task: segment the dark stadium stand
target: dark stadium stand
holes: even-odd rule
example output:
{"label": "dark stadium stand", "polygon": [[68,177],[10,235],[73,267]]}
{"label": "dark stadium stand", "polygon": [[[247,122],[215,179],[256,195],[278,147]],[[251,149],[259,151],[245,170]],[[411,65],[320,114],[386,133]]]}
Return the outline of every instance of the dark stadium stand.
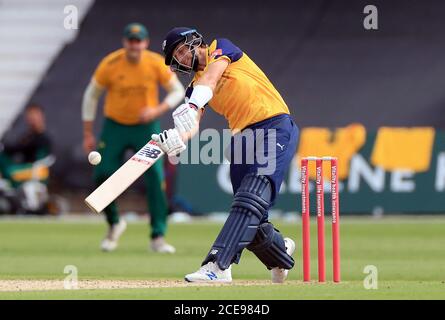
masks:
{"label": "dark stadium stand", "polygon": [[[81,128],[80,109],[82,94],[96,65],[105,54],[119,47],[122,29],[127,22],[138,21],[147,25],[151,34],[151,49],[160,52],[163,36],[171,27],[184,25],[197,27],[207,40],[219,37],[229,38],[250,55],[272,80],[287,102],[299,126],[340,126],[359,121],[371,130],[383,125],[399,126],[428,125],[444,128],[445,89],[443,83],[445,71],[445,24],[443,20],[445,2],[438,0],[423,2],[413,0],[395,1],[371,1],[379,10],[379,30],[369,32],[363,28],[363,7],[370,2],[321,0],[305,1],[224,2],[191,1],[124,1],[104,0],[96,2],[82,24],[78,39],[64,49],[51,68],[31,99],[44,105],[48,112],[48,125],[52,133],[65,136],[55,148],[59,159],[54,171],[63,173],[64,181],[73,187],[90,185],[89,177],[78,173],[86,167],[81,147]],[[205,126],[225,128],[225,121],[213,112],[207,112]],[[163,120],[166,126],[171,124],[171,119],[166,115]],[[69,172],[64,170],[66,161],[71,164]]]}

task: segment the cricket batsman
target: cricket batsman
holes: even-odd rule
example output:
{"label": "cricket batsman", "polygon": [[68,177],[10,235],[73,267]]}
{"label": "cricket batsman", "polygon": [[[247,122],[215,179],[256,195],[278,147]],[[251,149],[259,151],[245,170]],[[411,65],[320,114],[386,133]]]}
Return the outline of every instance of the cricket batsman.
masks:
{"label": "cricket batsman", "polygon": [[[173,71],[194,74],[194,78],[186,91],[186,103],[179,106],[173,113],[175,128],[151,136],[168,155],[175,155],[186,149],[182,137],[197,128],[203,109],[208,105],[227,119],[232,133],[230,175],[234,196],[229,215],[219,234],[202,263],[199,270],[184,277],[187,282],[232,282],[231,265],[239,262],[243,249],[246,248],[254,253],[258,258],[272,273],[272,280],[275,284],[284,282],[290,269],[295,265],[292,256],[295,249],[295,242],[289,238],[284,238],[268,219],[268,211],[275,201],[285,174],[296,152],[299,130],[289,114],[289,110],[285,102],[261,69],[239,48],[227,39],[215,39],[208,45],[203,41],[203,37],[194,29],[180,27],[172,29],[167,35],[163,43],[165,62]],[[254,150],[247,144],[236,145],[237,137],[247,130],[252,130],[257,141],[266,144],[270,143],[269,135],[275,135],[273,145],[264,146],[269,152],[270,157],[268,161],[274,161],[275,169],[271,172],[265,173],[262,169],[264,165],[255,152],[254,161],[248,161],[242,157],[242,161],[233,162],[234,153],[241,152],[246,156]],[[204,192],[198,188],[195,192]]]}
{"label": "cricket batsman", "polygon": [[[176,76],[165,64],[162,56],[154,52],[147,50],[149,44],[148,31],[142,24],[132,23],[125,27],[123,35],[123,48],[109,54],[99,64],[84,94],[82,106],[83,132],[83,144],[85,152],[89,153],[97,146],[93,132],[93,125],[100,96],[106,91],[104,110],[105,117],[97,149],[102,156],[102,161],[95,167],[94,178],[96,185],[100,185],[104,181],[120,167],[124,160],[124,154],[127,149],[139,150],[147,143],[147,136],[160,131],[160,123],[158,118],[167,111],[177,106],[182,100],[184,96],[184,88]],[[151,219],[151,249],[156,252],[167,253],[174,253],[176,249],[165,241],[164,236],[166,232],[168,207],[165,192],[163,168],[162,163],[158,161],[144,176],[147,201]],[[117,247],[119,238],[126,228],[126,222],[119,218],[116,204],[112,203],[104,210],[109,228],[108,232],[101,244],[101,249],[105,251],[112,251]],[[159,84],[168,92],[163,102],[159,103]]]}

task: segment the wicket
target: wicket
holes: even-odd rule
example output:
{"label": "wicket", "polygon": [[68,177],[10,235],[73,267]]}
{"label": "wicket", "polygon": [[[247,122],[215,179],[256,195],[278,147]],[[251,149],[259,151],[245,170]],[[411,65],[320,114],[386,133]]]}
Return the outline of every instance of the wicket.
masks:
{"label": "wicket", "polygon": [[306,282],[311,280],[310,271],[310,206],[309,183],[309,169],[308,167],[309,161],[315,161],[316,165],[316,201],[317,223],[318,251],[318,278],[319,282],[326,282],[325,242],[324,221],[324,196],[323,161],[329,161],[331,165],[331,180],[330,178],[331,194],[332,229],[333,267],[333,282],[340,282],[340,250],[339,219],[339,203],[337,166],[338,162],[337,158],[333,157],[312,157],[305,157],[301,159],[301,173],[302,217],[302,232],[303,236],[302,240],[303,248],[303,280]]}

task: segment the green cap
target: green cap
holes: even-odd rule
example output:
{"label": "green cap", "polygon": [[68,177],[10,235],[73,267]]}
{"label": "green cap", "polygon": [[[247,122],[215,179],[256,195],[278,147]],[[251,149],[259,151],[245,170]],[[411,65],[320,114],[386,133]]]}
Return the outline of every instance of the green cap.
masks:
{"label": "green cap", "polygon": [[133,39],[144,40],[148,38],[148,32],[145,26],[139,23],[132,23],[128,25],[127,25],[124,30],[124,37],[128,39]]}

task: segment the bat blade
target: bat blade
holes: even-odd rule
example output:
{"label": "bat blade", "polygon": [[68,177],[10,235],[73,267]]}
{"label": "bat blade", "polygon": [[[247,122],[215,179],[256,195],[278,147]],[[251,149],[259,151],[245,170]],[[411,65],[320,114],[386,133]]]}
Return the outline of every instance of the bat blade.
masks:
{"label": "bat blade", "polygon": [[86,205],[92,210],[98,214],[102,211],[119,196],[136,180],[164,155],[164,153],[157,145],[154,141],[151,140],[117,170],[85,199]]}

